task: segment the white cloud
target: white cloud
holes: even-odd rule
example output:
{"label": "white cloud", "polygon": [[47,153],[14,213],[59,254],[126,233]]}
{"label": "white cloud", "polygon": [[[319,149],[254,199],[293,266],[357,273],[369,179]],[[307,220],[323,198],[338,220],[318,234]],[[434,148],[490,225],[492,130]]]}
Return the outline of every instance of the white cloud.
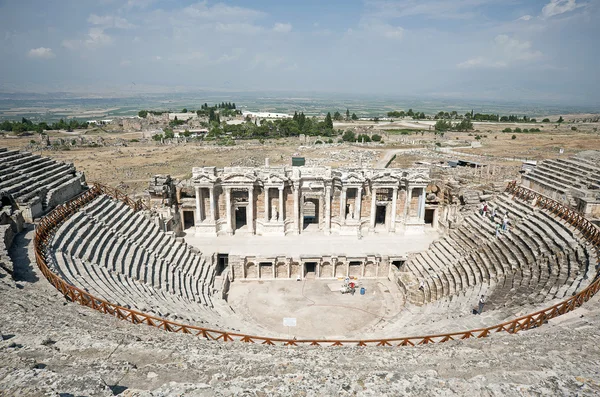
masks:
{"label": "white cloud", "polygon": [[257,25],[252,24],[248,23],[217,23],[215,26],[215,31],[225,33],[230,33],[244,35],[248,35],[255,34],[260,32],[264,29]]}
{"label": "white cloud", "polygon": [[51,48],[41,47],[29,50],[28,55],[28,57],[38,59],[50,59],[55,57],[55,55],[52,50]]}
{"label": "white cloud", "polygon": [[288,23],[275,23],[274,28],[273,26],[273,31],[280,33],[289,33],[292,29],[292,25]]}
{"label": "white cloud", "polygon": [[107,28],[130,29],[136,26],[130,23],[126,19],[116,16],[107,15],[103,16],[99,16],[95,14],[91,14],[88,19],[88,22],[93,25],[98,25]]}
{"label": "white cloud", "polygon": [[252,61],[251,66],[255,68],[258,67],[273,68],[278,67],[285,63],[285,58],[277,55],[264,53],[260,53],[255,55]]}
{"label": "white cloud", "polygon": [[68,39],[62,41],[62,46],[69,49],[73,50],[83,48],[96,48],[108,45],[112,43],[112,37],[111,37],[105,33],[103,28],[90,28],[87,35],[85,39],[81,40],[75,39]]}
{"label": "white cloud", "polygon": [[248,21],[257,19],[267,15],[263,12],[248,8],[235,6],[229,6],[222,3],[218,3],[212,6],[208,6],[205,2],[200,2],[187,7],[183,10],[185,14],[193,18],[209,20],[226,21]]}
{"label": "white cloud", "polygon": [[457,66],[458,68],[463,69],[486,68],[504,68],[508,66],[506,62],[498,61],[491,60],[480,56],[481,57],[476,57],[460,63]]}
{"label": "white cloud", "polygon": [[389,39],[393,39],[398,40],[402,38],[404,34],[404,29],[399,26],[394,26],[376,19],[364,19],[360,21],[359,26],[363,31],[372,33]]}
{"label": "white cloud", "polygon": [[421,16],[432,19],[468,19],[477,16],[476,8],[492,1],[492,0],[411,0],[396,1],[382,0],[366,0],[365,3],[372,16],[380,18],[395,18]]}
{"label": "white cloud", "polygon": [[584,6],[584,4],[577,4],[575,0],[552,0],[542,8],[542,17],[547,18],[557,15],[572,11],[576,9]]}
{"label": "white cloud", "polygon": [[487,54],[474,57],[457,64],[457,67],[461,69],[488,68],[506,68],[517,63],[530,62],[543,58],[543,54],[538,50],[533,50],[531,42],[527,41],[521,41],[507,35],[501,34],[494,37],[494,44]]}
{"label": "white cloud", "polygon": [[532,16],[530,15],[525,15],[517,19],[519,20],[528,21],[532,19]]}

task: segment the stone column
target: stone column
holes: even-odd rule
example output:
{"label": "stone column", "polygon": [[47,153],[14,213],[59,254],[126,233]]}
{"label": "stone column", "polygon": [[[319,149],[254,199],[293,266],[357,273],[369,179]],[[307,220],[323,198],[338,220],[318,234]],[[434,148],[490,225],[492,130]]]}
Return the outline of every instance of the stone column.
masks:
{"label": "stone column", "polygon": [[214,186],[209,187],[209,195],[211,219],[214,222],[216,222],[216,212],[214,192]]}
{"label": "stone column", "polygon": [[373,231],[375,227],[376,215],[376,188],[372,186],[371,190],[372,200],[371,204],[370,221],[370,227]]}
{"label": "stone column", "polygon": [[409,220],[407,219],[410,219],[410,206],[412,198],[412,187],[407,186],[406,203],[405,202],[404,214],[405,222]]}
{"label": "stone column", "polygon": [[264,214],[264,219],[265,223],[268,223],[269,221],[269,215],[268,217],[269,211],[269,189],[270,188],[266,187],[264,189]]}
{"label": "stone column", "polygon": [[356,219],[360,222],[361,214],[362,194],[362,186],[357,188],[356,198],[355,205],[355,219]]}
{"label": "stone column", "polygon": [[300,228],[299,213],[299,191],[298,187],[294,187],[293,193],[294,199],[294,207],[293,211],[294,215],[294,224],[296,232],[297,233],[299,233]]}
{"label": "stone column", "polygon": [[283,195],[283,191],[284,187],[282,186],[283,187],[279,187],[279,208],[278,221],[280,222],[284,222],[284,210]]}
{"label": "stone column", "polygon": [[345,224],[346,210],[346,200],[347,188],[342,186],[342,190],[340,196],[340,225],[344,225]]}
{"label": "stone column", "polygon": [[195,226],[197,226],[202,221],[201,212],[201,204],[200,191],[200,187],[196,186],[195,189],[196,209],[196,221]]}
{"label": "stone column", "polygon": [[254,228],[254,210],[253,205],[254,203],[253,186],[248,187],[248,198],[249,202],[248,204],[247,215],[248,219],[247,221],[250,234],[254,234],[255,233]]}
{"label": "stone column", "polygon": [[232,227],[231,200],[231,188],[227,187],[225,188],[226,198],[226,230],[228,234],[232,234]]}
{"label": "stone column", "polygon": [[325,234],[328,235],[330,234],[331,220],[331,187],[326,185],[325,190]]}
{"label": "stone column", "polygon": [[392,232],[395,232],[396,222],[397,199],[398,192],[398,189],[399,188],[395,187],[393,188],[392,207],[391,220],[390,225],[390,229],[388,229]]}
{"label": "stone column", "polygon": [[425,210],[426,200],[426,187],[424,187],[423,186],[422,191],[420,198],[420,206],[419,221],[420,223],[424,223]]}
{"label": "stone column", "polygon": [[202,221],[206,219],[206,212],[204,206],[204,194],[202,188],[199,188],[200,206],[200,220]]}

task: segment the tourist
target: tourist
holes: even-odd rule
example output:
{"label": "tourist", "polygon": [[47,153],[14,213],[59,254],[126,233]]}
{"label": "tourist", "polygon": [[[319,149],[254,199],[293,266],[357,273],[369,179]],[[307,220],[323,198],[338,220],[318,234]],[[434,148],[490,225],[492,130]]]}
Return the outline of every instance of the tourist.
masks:
{"label": "tourist", "polygon": [[503,218],[502,230],[505,231],[507,230],[508,222],[509,222],[508,215],[506,212]]}
{"label": "tourist", "polygon": [[499,223],[496,223],[495,231],[495,235],[497,238],[500,237],[500,231],[501,227]]}
{"label": "tourist", "polygon": [[484,217],[487,216],[488,210],[488,206],[486,202],[484,200],[483,205],[484,203],[483,208],[483,213]]}
{"label": "tourist", "polygon": [[479,301],[478,306],[478,314],[481,314],[483,310],[485,303],[484,295],[482,295]]}
{"label": "tourist", "polygon": [[420,285],[418,289],[421,291],[424,291],[424,283],[422,279],[420,282]]}
{"label": "tourist", "polygon": [[494,208],[496,207],[492,208],[492,211],[490,217],[491,215],[491,219],[493,222],[496,216],[496,208]]}
{"label": "tourist", "polygon": [[480,206],[480,211],[479,211],[481,216],[485,215],[484,214],[485,202],[482,202]]}

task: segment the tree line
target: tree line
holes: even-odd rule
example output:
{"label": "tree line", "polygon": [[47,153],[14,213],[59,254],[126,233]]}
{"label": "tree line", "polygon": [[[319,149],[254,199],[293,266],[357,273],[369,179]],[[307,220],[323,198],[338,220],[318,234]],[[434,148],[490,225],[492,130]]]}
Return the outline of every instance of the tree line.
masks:
{"label": "tree line", "polygon": [[30,120],[23,117],[21,121],[12,121],[6,120],[0,123],[0,130],[8,132],[20,133],[23,132],[31,132],[42,133],[48,130],[66,130],[70,132],[77,129],[87,129],[89,124],[86,122],[81,122],[75,119],[73,119],[66,121],[61,118],[58,122],[50,123],[45,122],[35,123]]}

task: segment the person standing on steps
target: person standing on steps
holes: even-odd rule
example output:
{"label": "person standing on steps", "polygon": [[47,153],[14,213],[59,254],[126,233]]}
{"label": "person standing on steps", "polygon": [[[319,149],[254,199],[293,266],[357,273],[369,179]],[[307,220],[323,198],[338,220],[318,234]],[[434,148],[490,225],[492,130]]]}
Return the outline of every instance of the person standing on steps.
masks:
{"label": "person standing on steps", "polygon": [[480,315],[482,313],[485,303],[484,295],[482,295],[479,301],[478,306],[478,314]]}
{"label": "person standing on steps", "polygon": [[506,212],[503,218],[503,222],[502,227],[503,231],[505,231],[507,230],[508,222],[508,215]]}

